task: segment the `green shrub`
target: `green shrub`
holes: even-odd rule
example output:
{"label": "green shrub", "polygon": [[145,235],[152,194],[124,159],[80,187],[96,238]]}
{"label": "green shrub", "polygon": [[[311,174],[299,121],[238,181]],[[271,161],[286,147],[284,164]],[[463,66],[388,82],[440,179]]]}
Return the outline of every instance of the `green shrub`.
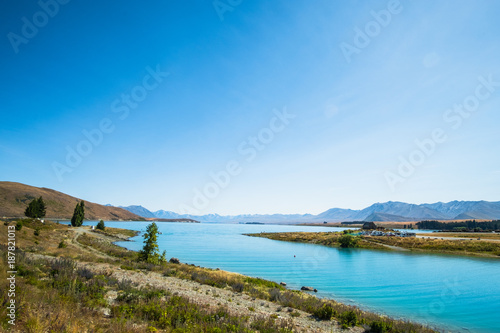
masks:
{"label": "green shrub", "polygon": [[345,312],[340,315],[340,323],[342,324],[342,328],[345,328],[357,325],[358,321],[357,315],[354,311],[350,310]]}
{"label": "green shrub", "polygon": [[20,221],[17,222],[15,227],[16,231],[20,231],[22,229],[23,225],[24,224]]}
{"label": "green shrub", "polygon": [[392,323],[390,323],[383,321],[375,321],[370,324],[370,332],[377,333],[382,333],[389,332],[392,328],[393,327]]}
{"label": "green shrub", "polygon": [[121,265],[120,268],[124,270],[134,270],[134,267],[126,265]]}
{"label": "green shrub", "polygon": [[331,305],[327,304],[322,304],[324,305],[313,312],[314,316],[321,320],[331,320],[332,317],[336,315],[336,312]]}
{"label": "green shrub", "polygon": [[103,220],[101,219],[98,224],[97,223],[96,229],[104,231],[105,229],[105,225]]}
{"label": "green shrub", "polygon": [[63,240],[59,243],[58,248],[65,248],[67,246],[65,242],[63,241],[65,240]]}
{"label": "green shrub", "polygon": [[283,289],[283,287],[278,284],[277,283],[272,281],[266,280],[260,278],[246,277],[244,280],[244,282],[257,286],[267,287],[268,288],[276,288]]}
{"label": "green shrub", "polygon": [[357,246],[358,238],[351,236],[353,235],[346,234],[339,237],[338,242],[339,242],[341,247],[344,248],[353,248]]}
{"label": "green shrub", "polygon": [[39,236],[40,234],[40,229],[38,228],[34,230],[34,236]]}

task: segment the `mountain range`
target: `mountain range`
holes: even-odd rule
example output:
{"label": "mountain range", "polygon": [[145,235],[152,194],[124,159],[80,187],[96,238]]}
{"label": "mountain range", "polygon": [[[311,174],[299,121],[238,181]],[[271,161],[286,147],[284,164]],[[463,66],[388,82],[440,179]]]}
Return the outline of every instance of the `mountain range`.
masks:
{"label": "mountain range", "polygon": [[333,208],[317,215],[307,214],[281,214],[263,215],[259,214],[227,215],[210,214],[206,215],[183,215],[170,211],[160,210],[152,212],[141,206],[135,206],[121,207],[133,213],[143,217],[151,217],[171,219],[186,218],[204,222],[216,222],[249,223],[253,222],[268,223],[310,223],[356,221],[394,221],[403,222],[423,220],[448,220],[471,219],[500,219],[500,202],[476,201],[454,201],[446,203],[441,202],[429,204],[413,204],[389,201],[384,203],[377,203],[360,210]]}
{"label": "mountain range", "polygon": [[[330,209],[317,215],[309,214],[268,214],[220,215],[216,214],[200,215],[184,215],[165,210],[151,211],[139,205],[120,207],[99,204],[85,201],[85,218],[90,219],[119,220],[168,219],[172,220],[189,219],[204,222],[249,223],[279,223],[283,224],[355,221],[398,221],[402,222],[422,220],[449,220],[482,219],[489,220],[500,219],[500,202],[476,201],[453,201],[446,203],[440,202],[428,204],[413,204],[391,201],[383,203],[377,203],[360,210],[337,208]],[[22,217],[29,202],[33,199],[42,196],[47,206],[47,218],[71,218],[76,203],[82,200],[51,189],[35,187],[15,182],[0,181],[0,217]]]}

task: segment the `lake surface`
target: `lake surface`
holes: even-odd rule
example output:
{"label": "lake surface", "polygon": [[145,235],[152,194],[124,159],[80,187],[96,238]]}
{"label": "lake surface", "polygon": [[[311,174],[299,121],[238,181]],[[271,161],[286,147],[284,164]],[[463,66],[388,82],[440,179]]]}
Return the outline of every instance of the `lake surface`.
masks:
{"label": "lake surface", "polygon": [[[199,224],[177,223],[157,223],[162,234],[158,236],[159,248],[167,251],[167,258],[178,257],[181,262],[236,272],[279,282],[287,282],[288,288],[298,289],[302,286],[311,286],[318,289],[317,296],[331,298],[346,303],[358,305],[362,308],[396,317],[410,319],[449,331],[460,332],[500,332],[498,313],[500,309],[500,260],[472,258],[455,256],[418,254],[356,249],[338,249],[316,245],[284,242],[241,235],[245,233],[297,231],[335,231],[341,228],[275,225],[250,225],[203,223]],[[145,231],[147,222],[106,222],[106,226]],[[143,238],[139,235],[129,242],[116,243],[132,250],[141,250]]]}

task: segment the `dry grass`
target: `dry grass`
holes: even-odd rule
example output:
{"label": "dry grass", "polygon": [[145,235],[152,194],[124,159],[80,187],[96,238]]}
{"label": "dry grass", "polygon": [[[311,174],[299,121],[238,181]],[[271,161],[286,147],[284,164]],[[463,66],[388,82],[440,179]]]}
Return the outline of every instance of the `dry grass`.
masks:
{"label": "dry grass", "polygon": [[487,256],[492,257],[496,257],[500,256],[500,243],[477,240],[448,240],[420,238],[383,237],[369,237],[370,240],[383,244],[400,247],[412,250],[418,250],[439,253],[446,253],[464,255]]}
{"label": "dry grass", "polygon": [[[359,239],[357,247],[367,249],[376,249],[391,250],[383,245],[393,246],[414,251],[423,251],[435,253],[442,253],[462,255],[493,257],[498,258],[500,255],[500,242],[493,242],[477,240],[478,237],[476,233],[476,237],[471,240],[447,240],[407,237],[409,238],[380,236],[379,237],[369,236],[358,236]],[[334,247],[339,247],[338,239],[342,236],[342,232],[291,232],[289,233],[267,233],[251,234],[248,236],[260,237],[283,241],[299,242],[324,245]],[[437,233],[432,235],[442,235]]]}
{"label": "dry grass", "polygon": [[[361,220],[359,223],[347,224],[343,224],[340,222],[316,223],[302,223],[297,225],[308,226],[334,227],[347,228],[361,228],[365,222]],[[374,223],[378,226],[383,227],[389,229],[403,229],[405,225],[410,227],[410,225],[415,228],[418,221],[399,222],[397,221],[378,221]]]}
{"label": "dry grass", "polygon": [[[80,249],[72,244],[71,240],[74,234],[67,225],[58,224],[53,222],[47,221],[43,224],[40,221],[27,219],[22,220],[23,225],[22,229],[16,232],[16,245],[28,252],[52,255],[53,256],[70,255],[76,258],[78,255],[83,253]],[[7,243],[7,227],[4,223],[0,223],[0,243],[5,244]],[[62,239],[67,245],[67,247],[59,250],[58,245]],[[33,236],[36,229],[40,230],[39,236]],[[16,222],[10,222],[9,225],[16,225]]]}
{"label": "dry grass", "polygon": [[133,237],[137,235],[138,233],[137,231],[126,229],[117,228],[111,227],[113,225],[108,225],[104,231],[96,229],[95,228],[94,232],[102,234],[108,236],[120,238],[120,239]]}
{"label": "dry grass", "polygon": [[[345,233],[341,232],[287,232],[283,233],[269,233],[247,234],[247,236],[258,237],[266,238],[275,240],[315,244],[323,245],[333,247],[340,247],[339,239]],[[359,237],[358,242],[356,247],[361,248],[386,250],[387,248],[381,245],[377,245]]]}
{"label": "dry grass", "polygon": [[482,232],[435,232],[433,233],[428,233],[416,234],[418,235],[428,237],[445,237],[464,238],[475,239],[479,238],[484,239],[489,239],[500,240],[500,233],[496,233],[488,232],[490,233]]}
{"label": "dry grass", "polygon": [[109,256],[120,258],[126,260],[133,260],[137,259],[137,252],[131,251],[123,248],[112,243],[108,240],[99,237],[93,236],[85,233],[80,235],[76,239],[76,241],[83,245],[90,247]]}

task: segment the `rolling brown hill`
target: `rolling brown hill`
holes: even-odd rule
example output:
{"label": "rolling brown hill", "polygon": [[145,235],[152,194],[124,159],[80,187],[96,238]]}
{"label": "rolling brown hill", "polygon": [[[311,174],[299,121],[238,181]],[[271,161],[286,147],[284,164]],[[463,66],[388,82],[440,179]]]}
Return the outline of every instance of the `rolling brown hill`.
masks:
{"label": "rolling brown hill", "polygon": [[[35,187],[15,182],[0,181],[0,217],[22,217],[26,208],[32,199],[42,196],[46,206],[46,218],[71,219],[75,206],[81,199],[73,197],[51,189]],[[144,220],[143,218],[124,209],[116,207],[110,207],[83,200],[85,201],[85,219],[92,220]]]}

